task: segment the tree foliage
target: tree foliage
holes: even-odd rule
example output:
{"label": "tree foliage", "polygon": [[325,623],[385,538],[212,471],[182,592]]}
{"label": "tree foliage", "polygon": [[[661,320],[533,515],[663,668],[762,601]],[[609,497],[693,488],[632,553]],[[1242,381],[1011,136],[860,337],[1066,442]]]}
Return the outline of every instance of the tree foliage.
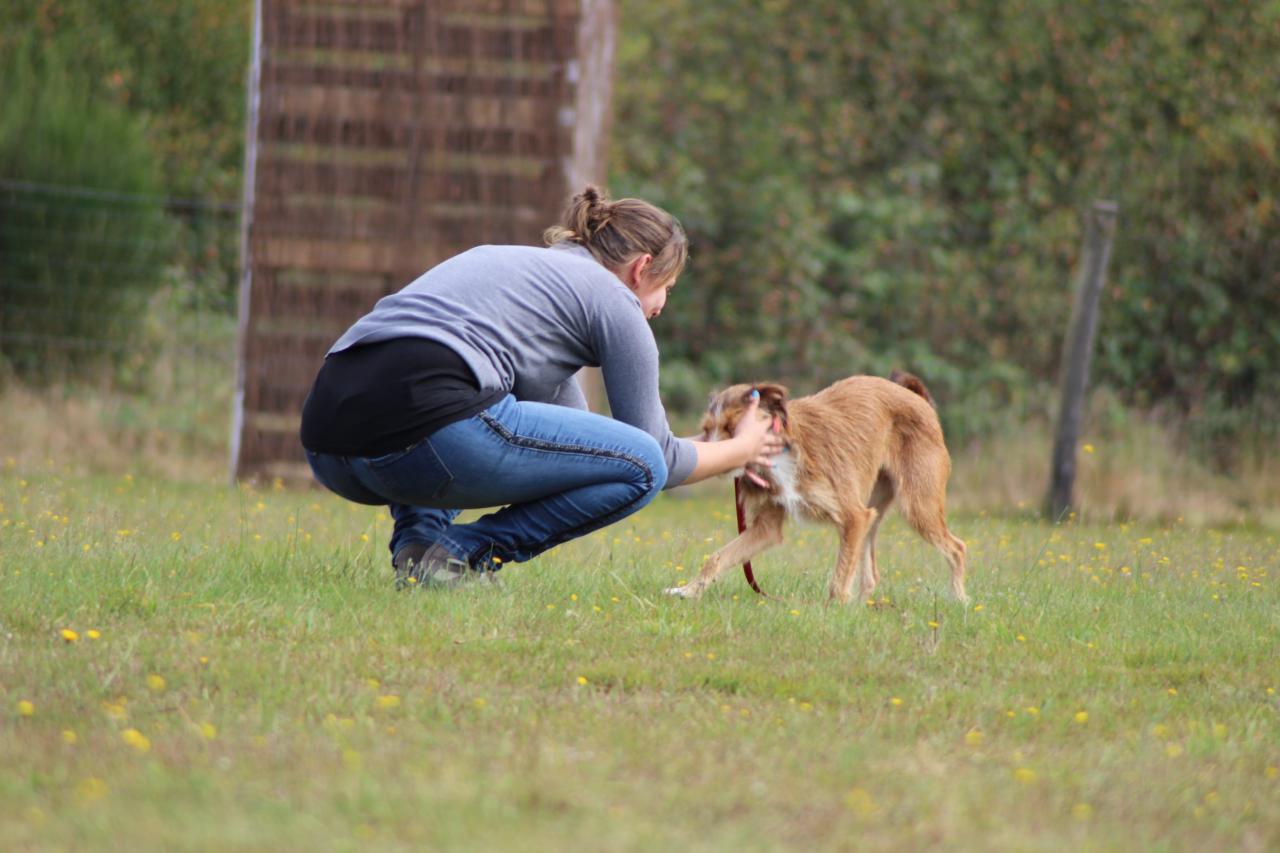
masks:
{"label": "tree foliage", "polygon": [[140,324],[144,299],[160,285],[172,232],[160,202],[161,177],[141,121],[113,102],[97,100],[63,63],[56,49],[46,49],[37,60],[28,42],[4,57],[2,78],[10,84],[9,96],[0,101],[0,177],[21,179],[19,185],[0,189],[0,361],[33,380],[59,372],[83,372],[93,365],[114,359]]}
{"label": "tree foliage", "polygon": [[143,123],[166,190],[170,195],[238,200],[242,168],[246,71],[249,58],[252,0],[135,0],[120,3],[97,0],[7,0],[0,8],[0,57],[30,46],[37,62],[36,73],[53,73],[46,60],[53,56],[64,74],[81,86],[95,102],[113,103]]}
{"label": "tree foliage", "polygon": [[624,0],[612,170],[614,189],[648,196],[681,214],[691,233],[694,260],[662,321],[664,351],[682,362],[668,376],[676,392],[730,379],[782,376],[805,391],[852,372],[914,367],[949,401],[953,427],[981,429],[984,415],[1020,401],[1027,389],[1054,381],[1082,236],[1081,214],[1093,198],[1115,198],[1121,213],[1094,374],[1138,405],[1164,404],[1224,424],[1240,411],[1256,412],[1280,399],[1280,194],[1280,63],[1280,3],[938,0],[708,0],[698,3]]}
{"label": "tree foliage", "polygon": [[87,0],[15,0],[0,6],[0,176],[15,184],[0,199],[0,355],[7,364],[29,379],[91,371],[102,363],[121,365],[125,351],[138,352],[137,338],[147,297],[175,277],[169,273],[181,265],[187,288],[225,297],[233,277],[235,228],[207,228],[207,216],[180,221],[166,213],[167,198],[184,197],[239,199],[250,3],[240,0],[104,3]]}

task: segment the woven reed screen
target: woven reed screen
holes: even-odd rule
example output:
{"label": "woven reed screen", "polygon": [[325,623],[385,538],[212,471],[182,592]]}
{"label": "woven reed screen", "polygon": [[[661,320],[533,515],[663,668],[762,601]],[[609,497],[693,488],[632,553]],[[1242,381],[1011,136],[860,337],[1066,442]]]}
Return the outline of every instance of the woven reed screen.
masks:
{"label": "woven reed screen", "polygon": [[301,405],[329,345],[377,300],[453,254],[480,243],[536,243],[558,214],[571,189],[602,176],[614,28],[614,9],[604,0],[258,0],[249,112],[239,369],[232,460],[235,477],[308,477],[297,434]]}

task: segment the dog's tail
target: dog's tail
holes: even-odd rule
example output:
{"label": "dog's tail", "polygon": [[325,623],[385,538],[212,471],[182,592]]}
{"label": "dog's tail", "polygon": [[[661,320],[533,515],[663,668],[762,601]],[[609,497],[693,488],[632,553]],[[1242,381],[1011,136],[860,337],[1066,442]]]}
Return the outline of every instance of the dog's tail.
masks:
{"label": "dog's tail", "polygon": [[928,404],[936,410],[936,404],[923,382],[916,375],[895,369],[891,374],[889,379],[922,397]]}

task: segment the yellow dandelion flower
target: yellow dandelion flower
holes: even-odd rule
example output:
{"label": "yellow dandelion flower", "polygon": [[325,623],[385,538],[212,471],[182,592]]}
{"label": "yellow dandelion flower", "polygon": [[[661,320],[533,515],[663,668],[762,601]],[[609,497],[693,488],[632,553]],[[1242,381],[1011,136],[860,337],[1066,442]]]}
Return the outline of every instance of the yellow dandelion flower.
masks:
{"label": "yellow dandelion flower", "polygon": [[182,534],[177,531],[173,531],[170,535],[171,540],[176,542],[182,538]]}
{"label": "yellow dandelion flower", "polygon": [[205,722],[200,724],[199,728],[201,736],[207,740],[212,740],[216,738],[218,733],[216,726],[209,722]]}
{"label": "yellow dandelion flower", "polygon": [[846,804],[858,817],[865,819],[873,816],[878,812],[879,807],[872,795],[861,788],[854,788],[845,797]]}
{"label": "yellow dandelion flower", "polygon": [[16,708],[19,715],[23,717],[30,717],[34,715],[35,711],[35,707],[33,703],[28,700],[18,700]]}
{"label": "yellow dandelion flower", "polygon": [[570,600],[575,602],[579,599],[575,592],[574,594],[571,594],[570,599]]}
{"label": "yellow dandelion flower", "polygon": [[706,660],[716,660],[716,652],[706,652]]}
{"label": "yellow dandelion flower", "polygon": [[1087,454],[1092,454],[1094,451],[1094,445],[1087,443],[1082,446],[1083,452]]}
{"label": "yellow dandelion flower", "polygon": [[154,692],[160,692],[164,690],[166,686],[166,680],[158,674],[153,673],[148,675],[146,681],[148,688]]}
{"label": "yellow dandelion flower", "polygon": [[60,736],[65,743],[69,745],[75,745],[78,741],[78,735],[74,730],[66,729],[61,731]]}
{"label": "yellow dandelion flower", "polygon": [[1039,707],[1033,706],[1028,706],[1024,708],[1025,713],[1029,715],[1034,717],[1039,715],[1040,711]]}
{"label": "yellow dandelion flower", "polygon": [[894,696],[890,700],[891,705],[895,707],[899,707],[903,705],[903,700],[899,697]]}
{"label": "yellow dandelion flower", "polygon": [[577,676],[577,684],[584,686],[588,684],[588,679],[584,676]]}
{"label": "yellow dandelion flower", "polygon": [[401,703],[401,699],[398,695],[392,694],[387,694],[377,697],[376,702],[377,707],[381,709],[391,709],[400,707]]}
{"label": "yellow dandelion flower", "polygon": [[975,612],[979,612],[983,610],[984,609],[984,605],[980,604],[976,604],[973,608]]}
{"label": "yellow dandelion flower", "polygon": [[95,777],[90,777],[81,781],[77,786],[77,794],[82,798],[86,800],[92,801],[100,799],[106,795],[108,791],[108,786],[102,779]]}
{"label": "yellow dandelion flower", "polygon": [[86,636],[91,640],[97,640],[101,638],[101,632],[95,629],[90,629],[86,632]]}
{"label": "yellow dandelion flower", "polygon": [[144,735],[136,729],[130,728],[123,731],[121,736],[125,743],[138,752],[144,754],[150,751],[151,745],[150,740]]}
{"label": "yellow dandelion flower", "polygon": [[63,628],[60,633],[62,639],[67,643],[76,643],[79,639],[79,635],[75,630],[68,628]]}
{"label": "yellow dandelion flower", "polygon": [[1088,712],[1084,710],[1081,710],[1075,713],[1075,722],[1082,724],[1087,723],[1089,717]]}
{"label": "yellow dandelion flower", "polygon": [[487,705],[487,700],[483,698],[475,698],[473,701],[474,706],[478,709],[484,709]]}
{"label": "yellow dandelion flower", "polygon": [[1169,696],[1177,696],[1178,692],[1176,688],[1170,687],[1172,688],[1168,688],[1167,692]]}
{"label": "yellow dandelion flower", "polygon": [[800,611],[796,609],[793,609],[789,611],[791,616],[798,616],[800,615]]}
{"label": "yellow dandelion flower", "polygon": [[1026,639],[1025,635],[1021,634],[1017,634],[1019,635],[1016,635],[1016,641],[1021,642],[1025,643]]}
{"label": "yellow dandelion flower", "polygon": [[935,630],[939,628],[939,622],[930,620],[928,623],[928,627]]}

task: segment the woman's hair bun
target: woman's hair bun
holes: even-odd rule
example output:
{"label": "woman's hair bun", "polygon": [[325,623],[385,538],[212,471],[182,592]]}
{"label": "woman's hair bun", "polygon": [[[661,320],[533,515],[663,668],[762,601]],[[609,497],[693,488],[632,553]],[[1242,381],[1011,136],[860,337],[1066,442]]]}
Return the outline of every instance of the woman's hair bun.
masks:
{"label": "woman's hair bun", "polygon": [[593,236],[607,224],[612,214],[612,205],[596,186],[588,184],[578,195],[571,206],[577,214],[574,230],[585,239]]}
{"label": "woman's hair bun", "polygon": [[626,198],[615,201],[594,184],[587,184],[571,198],[562,215],[561,222],[544,231],[544,239],[548,246],[560,242],[571,242],[585,247],[605,266],[615,271],[637,255],[647,253],[654,258],[652,273],[664,280],[679,275],[687,257],[687,239],[678,221],[668,213],[641,199]]}

